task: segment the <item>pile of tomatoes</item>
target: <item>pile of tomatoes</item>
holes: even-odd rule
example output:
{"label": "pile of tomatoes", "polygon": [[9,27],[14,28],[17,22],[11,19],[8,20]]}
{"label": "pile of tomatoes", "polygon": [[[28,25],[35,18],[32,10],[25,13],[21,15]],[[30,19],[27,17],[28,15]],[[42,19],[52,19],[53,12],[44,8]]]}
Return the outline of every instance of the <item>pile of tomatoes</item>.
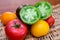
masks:
{"label": "pile of tomatoes", "polygon": [[[24,39],[26,36],[30,28],[30,30],[31,34],[36,37],[39,37],[44,36],[49,33],[50,29],[50,27],[52,27],[55,21],[55,20],[52,15],[52,11],[53,11],[52,5],[48,2],[39,2],[34,5],[23,5],[22,7],[18,7],[16,10],[16,13],[10,12],[4,12],[1,17],[1,19],[2,23],[6,26],[5,29],[6,36],[10,39],[8,40],[24,40]],[[29,25],[30,25],[30,26],[29,27]]]}

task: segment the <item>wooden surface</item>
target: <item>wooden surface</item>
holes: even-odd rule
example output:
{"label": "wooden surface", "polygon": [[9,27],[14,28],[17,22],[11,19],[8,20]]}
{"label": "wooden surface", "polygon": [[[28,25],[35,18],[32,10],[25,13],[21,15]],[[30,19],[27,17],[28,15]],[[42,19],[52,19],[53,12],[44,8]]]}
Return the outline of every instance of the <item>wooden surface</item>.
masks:
{"label": "wooden surface", "polygon": [[[25,4],[29,4],[32,5],[39,1],[42,1],[40,0],[0,0],[0,14],[2,14],[4,12],[8,11],[15,12],[15,11],[17,7]],[[60,3],[60,0],[54,0],[56,1],[52,0],[48,0],[50,3],[55,5],[56,3]]]}
{"label": "wooden surface", "polygon": [[0,0],[0,15],[2,12],[9,11],[15,12],[16,8],[19,6],[26,4],[28,5],[29,3],[31,5],[32,3],[32,5],[39,1],[40,0]]}

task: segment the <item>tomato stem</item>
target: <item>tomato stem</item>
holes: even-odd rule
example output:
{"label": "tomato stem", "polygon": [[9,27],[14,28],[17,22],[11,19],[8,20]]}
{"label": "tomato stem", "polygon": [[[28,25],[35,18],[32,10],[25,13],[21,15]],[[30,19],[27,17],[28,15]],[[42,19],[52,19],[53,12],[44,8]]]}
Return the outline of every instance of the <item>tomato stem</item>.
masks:
{"label": "tomato stem", "polygon": [[15,22],[15,26],[13,27],[18,28],[21,26]]}
{"label": "tomato stem", "polygon": [[16,24],[15,27],[17,28],[21,27],[20,26]]}

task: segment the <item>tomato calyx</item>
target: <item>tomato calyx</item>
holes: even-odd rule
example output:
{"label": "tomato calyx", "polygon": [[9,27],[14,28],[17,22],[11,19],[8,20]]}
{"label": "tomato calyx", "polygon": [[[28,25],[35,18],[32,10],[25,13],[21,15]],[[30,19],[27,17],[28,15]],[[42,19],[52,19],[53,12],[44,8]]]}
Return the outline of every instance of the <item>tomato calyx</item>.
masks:
{"label": "tomato calyx", "polygon": [[14,27],[17,28],[19,28],[21,26],[17,24],[16,23]]}
{"label": "tomato calyx", "polygon": [[16,24],[18,23],[14,22],[14,26],[12,27],[19,28],[20,28],[21,24]]}

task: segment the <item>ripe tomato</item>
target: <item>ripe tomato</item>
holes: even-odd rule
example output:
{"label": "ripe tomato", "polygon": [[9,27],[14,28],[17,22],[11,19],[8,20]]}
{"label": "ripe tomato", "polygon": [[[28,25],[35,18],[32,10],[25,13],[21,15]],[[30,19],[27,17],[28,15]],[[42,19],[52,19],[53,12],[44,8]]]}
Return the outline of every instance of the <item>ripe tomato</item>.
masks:
{"label": "ripe tomato", "polygon": [[4,12],[1,17],[1,19],[2,23],[6,25],[9,21],[17,18],[16,14],[12,12]]}
{"label": "ripe tomato", "polygon": [[46,21],[49,25],[50,27],[53,26],[53,25],[55,21],[55,19],[51,16],[47,19],[46,20]]}
{"label": "ripe tomato", "polygon": [[48,23],[46,21],[40,20],[39,21],[32,25],[31,30],[32,35],[36,37],[38,37],[46,35],[48,32],[49,34],[49,29],[50,31]]}
{"label": "ripe tomato", "polygon": [[24,40],[25,36],[26,37],[28,30],[27,25],[22,22],[18,19],[13,20],[9,21],[5,28],[5,32],[7,36],[10,40]]}

